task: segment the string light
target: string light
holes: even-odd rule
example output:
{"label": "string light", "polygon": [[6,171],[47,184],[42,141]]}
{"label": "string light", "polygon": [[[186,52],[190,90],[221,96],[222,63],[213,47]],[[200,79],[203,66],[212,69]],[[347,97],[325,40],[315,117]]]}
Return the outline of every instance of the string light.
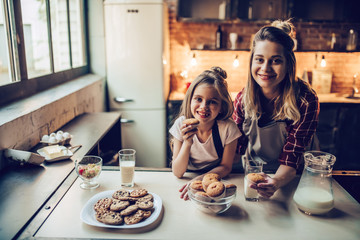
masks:
{"label": "string light", "polygon": [[191,60],[191,66],[196,66],[197,64],[197,62],[196,58],[195,53],[194,53]]}
{"label": "string light", "polygon": [[185,79],[188,78],[188,71],[187,70],[183,70],[180,74],[181,77]]}
{"label": "string light", "polygon": [[324,56],[323,54],[320,65],[322,67],[326,67],[326,61]]}
{"label": "string light", "polygon": [[233,67],[237,68],[239,65],[238,55],[237,54],[233,62]]}

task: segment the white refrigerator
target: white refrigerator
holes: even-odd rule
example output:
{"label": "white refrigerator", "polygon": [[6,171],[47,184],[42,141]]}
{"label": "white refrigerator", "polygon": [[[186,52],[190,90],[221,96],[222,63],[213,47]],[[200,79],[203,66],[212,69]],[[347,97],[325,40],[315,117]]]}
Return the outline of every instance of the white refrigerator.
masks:
{"label": "white refrigerator", "polygon": [[161,0],[105,0],[104,5],[105,33],[108,99],[110,111],[118,111],[122,113],[122,142],[123,148],[131,148],[136,150],[136,166],[145,167],[166,167],[166,99],[169,93],[169,41],[168,14],[166,4]]}

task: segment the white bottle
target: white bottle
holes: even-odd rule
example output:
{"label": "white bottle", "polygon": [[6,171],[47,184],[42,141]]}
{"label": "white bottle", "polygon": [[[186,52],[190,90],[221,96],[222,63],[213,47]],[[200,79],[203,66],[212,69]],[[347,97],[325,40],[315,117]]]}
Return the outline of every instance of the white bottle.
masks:
{"label": "white bottle", "polygon": [[336,36],[335,33],[332,33],[332,35],[330,45],[330,49],[333,50],[335,49],[336,40]]}
{"label": "white bottle", "polygon": [[352,51],[356,50],[357,42],[357,33],[352,29],[350,29],[348,38],[348,42],[346,48],[347,51]]}

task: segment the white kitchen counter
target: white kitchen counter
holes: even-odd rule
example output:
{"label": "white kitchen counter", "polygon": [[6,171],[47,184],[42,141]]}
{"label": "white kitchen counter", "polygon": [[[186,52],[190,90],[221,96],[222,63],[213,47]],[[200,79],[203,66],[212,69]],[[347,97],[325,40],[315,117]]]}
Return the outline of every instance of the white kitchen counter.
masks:
{"label": "white kitchen counter", "polygon": [[131,230],[104,228],[90,226],[82,222],[80,218],[81,209],[92,196],[103,191],[119,189],[120,171],[103,171],[99,179],[100,187],[94,190],[84,190],[79,187],[80,182],[78,178],[34,236],[36,238],[73,238],[110,239],[251,239],[322,239],[326,240],[335,239],[347,240],[360,239],[360,206],[338,183],[334,181],[335,208],[325,216],[308,216],[299,211],[292,200],[292,196],[297,184],[298,178],[281,190],[270,200],[265,200],[258,202],[245,202],[243,194],[243,174],[233,174],[227,180],[237,185],[237,196],[231,208],[226,212],[220,215],[208,215],[195,208],[190,201],[180,200],[178,190],[188,179],[178,179],[170,172],[137,171],[135,177],[136,187],[143,188],[160,196],[163,203],[163,211],[159,220],[150,226],[143,229],[135,229]]}

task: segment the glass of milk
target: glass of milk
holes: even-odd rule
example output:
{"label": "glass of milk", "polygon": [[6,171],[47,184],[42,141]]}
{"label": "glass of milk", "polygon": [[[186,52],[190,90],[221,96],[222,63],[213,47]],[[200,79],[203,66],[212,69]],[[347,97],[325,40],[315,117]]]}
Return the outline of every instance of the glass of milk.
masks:
{"label": "glass of milk", "polygon": [[121,180],[121,186],[129,187],[133,187],[134,185],[135,162],[136,158],[135,153],[136,155],[136,151],[132,149],[123,149],[119,151],[119,161]]}
{"label": "glass of milk", "polygon": [[246,160],[245,162],[244,160],[244,168],[245,172],[244,183],[244,191],[245,199],[248,201],[259,201],[259,195],[256,189],[251,188],[250,186],[256,183],[254,183],[249,180],[248,181],[247,175],[250,173],[259,173],[263,171],[263,162],[257,161]]}
{"label": "glass of milk", "polygon": [[309,151],[304,154],[305,165],[304,163],[304,169],[300,181],[296,190],[294,194],[293,199],[296,205],[300,210],[306,214],[311,215],[321,215],[326,213],[333,209],[334,205],[334,199],[332,187],[332,171],[336,158],[334,155],[325,152],[317,151]]}

